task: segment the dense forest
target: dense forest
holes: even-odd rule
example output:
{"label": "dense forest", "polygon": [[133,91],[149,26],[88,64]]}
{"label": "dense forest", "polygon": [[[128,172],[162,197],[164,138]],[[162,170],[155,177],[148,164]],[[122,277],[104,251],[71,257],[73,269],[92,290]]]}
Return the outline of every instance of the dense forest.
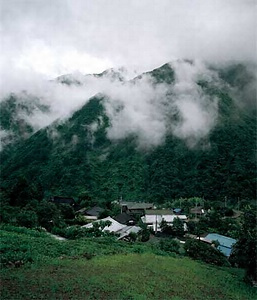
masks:
{"label": "dense forest", "polygon": [[[234,65],[223,69],[216,69],[222,81],[226,83],[226,88],[203,80],[198,82],[198,87],[205,93],[218,99],[218,121],[207,137],[203,138],[193,147],[189,147],[185,141],[171,134],[167,135],[163,144],[149,148],[138,148],[134,134],[114,142],[107,138],[106,131],[110,123],[104,107],[105,95],[96,95],[64,122],[55,122],[49,126],[33,133],[33,129],[23,120],[19,120],[15,114],[18,109],[25,109],[31,114],[35,108],[47,111],[47,107],[39,104],[35,98],[22,108],[14,94],[0,103],[1,130],[13,130],[12,142],[4,147],[1,153],[1,198],[10,203],[17,204],[21,193],[26,193],[33,198],[47,198],[52,195],[61,195],[93,199],[97,202],[108,202],[122,197],[127,200],[150,201],[161,203],[182,197],[186,198],[197,196],[213,201],[224,201],[225,198],[232,203],[255,200],[256,196],[256,108],[250,96],[242,97],[243,92],[254,79],[243,65]],[[168,64],[148,73],[153,79],[153,84],[165,83],[172,86],[174,79],[174,72]],[[98,130],[92,131],[90,126],[95,121]],[[237,99],[231,91],[237,92]],[[140,76],[133,80],[142,80]],[[61,84],[73,84],[64,82]]]}

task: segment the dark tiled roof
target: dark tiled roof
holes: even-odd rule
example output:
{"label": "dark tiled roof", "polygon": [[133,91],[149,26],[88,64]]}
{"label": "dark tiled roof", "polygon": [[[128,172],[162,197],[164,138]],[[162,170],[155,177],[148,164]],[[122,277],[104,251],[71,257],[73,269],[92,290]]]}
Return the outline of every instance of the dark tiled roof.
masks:
{"label": "dark tiled roof", "polygon": [[191,208],[190,211],[192,213],[197,213],[201,214],[202,212],[203,207],[199,206],[200,207]]}
{"label": "dark tiled roof", "polygon": [[172,210],[164,209],[155,209],[153,210],[145,210],[145,215],[174,215],[174,212]]}
{"label": "dark tiled roof", "polygon": [[103,208],[96,206],[92,208],[85,211],[85,213],[86,215],[99,217],[100,213],[101,213],[105,210]]}
{"label": "dark tiled roof", "polygon": [[122,224],[125,224],[130,221],[136,221],[136,219],[132,216],[126,213],[122,213],[118,215],[113,218],[118,222]]}
{"label": "dark tiled roof", "polygon": [[153,208],[154,205],[152,203],[138,202],[137,202],[124,201],[119,204],[122,206],[127,206],[129,210],[130,209],[146,209]]}

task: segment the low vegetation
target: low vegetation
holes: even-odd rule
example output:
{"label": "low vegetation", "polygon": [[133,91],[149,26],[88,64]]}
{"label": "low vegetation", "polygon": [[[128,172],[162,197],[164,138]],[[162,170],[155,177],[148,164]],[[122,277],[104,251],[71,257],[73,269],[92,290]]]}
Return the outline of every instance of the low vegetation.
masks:
{"label": "low vegetation", "polygon": [[[168,253],[162,244],[162,251],[159,246],[146,243],[131,243],[119,242],[110,237],[105,238],[58,241],[45,232],[6,225],[2,226],[1,251],[2,263],[5,267],[1,269],[1,280],[2,284],[1,299],[5,300],[42,299],[136,299],[172,299],[176,300],[227,299],[250,300],[256,298],[256,290],[243,282],[243,273],[241,269],[224,268],[206,265],[172,253]],[[175,252],[177,247],[173,241]],[[20,260],[20,264],[14,263]]]}

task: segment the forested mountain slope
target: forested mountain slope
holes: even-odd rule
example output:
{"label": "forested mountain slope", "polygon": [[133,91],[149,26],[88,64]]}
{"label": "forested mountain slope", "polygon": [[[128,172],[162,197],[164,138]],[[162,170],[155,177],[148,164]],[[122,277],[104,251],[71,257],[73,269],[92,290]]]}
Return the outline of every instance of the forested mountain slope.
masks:
{"label": "forested mountain slope", "polygon": [[[25,179],[27,189],[31,189],[32,198],[38,189],[42,190],[45,197],[54,194],[73,196],[85,195],[99,202],[114,200],[121,196],[128,200],[136,199],[160,203],[174,198],[198,196],[211,200],[227,199],[232,201],[256,199],[256,108],[253,104],[253,94],[249,92],[249,84],[255,80],[247,72],[247,68],[242,65],[236,65],[232,67],[214,70],[219,76],[219,84],[204,78],[197,80],[197,93],[216,104],[215,124],[209,129],[208,133],[197,137],[194,130],[192,135],[183,132],[184,126],[177,127],[185,118],[176,107],[167,117],[166,127],[172,129],[166,130],[162,141],[150,146],[138,143],[141,132],[132,131],[116,139],[110,138],[109,130],[113,121],[108,113],[108,105],[109,97],[102,93],[97,94],[88,101],[67,119],[55,122],[33,134],[33,130],[28,127],[28,131],[32,134],[29,138],[19,140],[15,143],[5,146],[1,153],[1,189],[5,199],[10,199],[19,192],[20,181]],[[167,64],[161,67],[122,84],[133,85],[147,77],[157,89],[166,89],[165,94],[170,102],[166,102],[161,98],[163,107],[167,106],[168,111],[176,90],[175,70]],[[1,103],[2,129],[11,129],[3,126],[8,114],[7,104],[12,98]],[[122,105],[115,108],[117,113],[123,109]],[[185,99],[176,98],[173,105]],[[5,122],[17,127],[14,122]],[[156,133],[152,130],[153,139]]]}

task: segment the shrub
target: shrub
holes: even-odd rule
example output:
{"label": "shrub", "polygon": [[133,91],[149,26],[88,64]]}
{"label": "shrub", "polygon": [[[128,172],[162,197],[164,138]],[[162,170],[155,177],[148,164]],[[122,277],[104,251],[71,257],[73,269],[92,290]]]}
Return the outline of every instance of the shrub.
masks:
{"label": "shrub", "polygon": [[30,228],[33,228],[37,226],[38,224],[38,219],[37,215],[34,211],[26,210],[22,210],[17,216],[17,221],[18,225]]}
{"label": "shrub", "polygon": [[170,253],[175,253],[179,254],[181,252],[179,251],[180,247],[179,242],[173,239],[169,238],[165,239],[162,239],[160,242],[160,249],[163,251]]}
{"label": "shrub", "polygon": [[230,265],[225,255],[215,248],[198,240],[190,239],[188,240],[187,240],[184,247],[186,252],[188,256],[192,257],[192,258],[201,260],[207,263],[214,264],[220,266],[228,266]]}

